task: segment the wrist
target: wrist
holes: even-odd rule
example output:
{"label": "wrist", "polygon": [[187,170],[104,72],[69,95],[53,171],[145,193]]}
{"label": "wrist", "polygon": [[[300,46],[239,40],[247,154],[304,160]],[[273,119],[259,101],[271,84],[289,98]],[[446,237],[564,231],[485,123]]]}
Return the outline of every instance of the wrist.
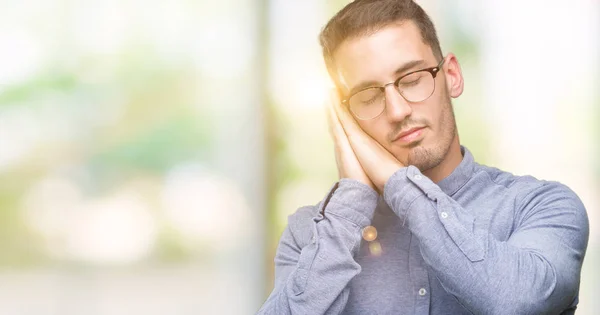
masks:
{"label": "wrist", "polygon": [[328,204],[324,212],[326,217],[328,212],[336,215],[341,216],[349,220],[362,227],[366,226],[370,224],[379,200],[379,193],[370,186],[356,179],[344,178],[339,181],[338,186],[334,193],[332,194]]}

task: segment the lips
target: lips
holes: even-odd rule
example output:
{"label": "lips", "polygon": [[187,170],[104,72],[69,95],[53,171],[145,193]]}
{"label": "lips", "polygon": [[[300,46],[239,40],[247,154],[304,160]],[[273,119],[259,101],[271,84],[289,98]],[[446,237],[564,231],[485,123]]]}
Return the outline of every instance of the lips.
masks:
{"label": "lips", "polygon": [[425,127],[416,127],[400,132],[394,139],[394,141],[409,142],[411,142],[415,140],[419,137],[421,136],[422,132]]}

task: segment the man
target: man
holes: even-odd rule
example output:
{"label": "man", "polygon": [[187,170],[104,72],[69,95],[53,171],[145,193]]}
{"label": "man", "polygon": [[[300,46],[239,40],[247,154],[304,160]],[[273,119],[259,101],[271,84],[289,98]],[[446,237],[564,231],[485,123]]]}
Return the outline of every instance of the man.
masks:
{"label": "man", "polygon": [[577,305],[580,273],[588,238],[588,221],[583,204],[569,188],[556,182],[541,181],[529,176],[518,176],[476,163],[470,152],[460,145],[451,102],[463,92],[463,79],[457,58],[452,54],[442,55],[434,26],[424,11],[414,2],[406,0],[358,0],[349,4],[328,22],[320,37],[325,62],[337,89],[328,108],[330,128],[334,141],[340,179],[319,205],[301,208],[290,217],[276,253],[275,288],[258,313],[270,314],[573,314]]}

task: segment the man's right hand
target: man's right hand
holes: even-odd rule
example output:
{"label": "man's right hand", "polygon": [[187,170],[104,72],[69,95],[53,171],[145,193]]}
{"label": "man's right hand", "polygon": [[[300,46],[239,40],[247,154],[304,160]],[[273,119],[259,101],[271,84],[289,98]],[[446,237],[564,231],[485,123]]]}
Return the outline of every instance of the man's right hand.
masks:
{"label": "man's right hand", "polygon": [[338,92],[334,89],[331,90],[329,103],[326,106],[326,108],[329,130],[334,142],[336,162],[340,179],[343,178],[355,179],[371,187],[372,189],[376,190],[374,185],[364,171],[355,154],[352,148],[344,130],[333,106],[337,104],[341,103]]}

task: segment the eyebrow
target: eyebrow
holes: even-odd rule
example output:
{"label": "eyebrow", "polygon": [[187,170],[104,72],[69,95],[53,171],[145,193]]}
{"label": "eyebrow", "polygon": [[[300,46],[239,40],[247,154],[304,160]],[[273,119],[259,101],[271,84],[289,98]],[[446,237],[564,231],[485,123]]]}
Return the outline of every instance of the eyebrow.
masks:
{"label": "eyebrow", "polygon": [[[400,66],[395,70],[394,75],[398,76],[418,66],[426,64],[425,60],[414,60],[405,63]],[[348,97],[352,95],[357,92],[370,87],[377,87],[381,86],[379,82],[372,80],[368,80],[370,81],[365,81],[361,82],[357,85],[351,88],[349,92]]]}

